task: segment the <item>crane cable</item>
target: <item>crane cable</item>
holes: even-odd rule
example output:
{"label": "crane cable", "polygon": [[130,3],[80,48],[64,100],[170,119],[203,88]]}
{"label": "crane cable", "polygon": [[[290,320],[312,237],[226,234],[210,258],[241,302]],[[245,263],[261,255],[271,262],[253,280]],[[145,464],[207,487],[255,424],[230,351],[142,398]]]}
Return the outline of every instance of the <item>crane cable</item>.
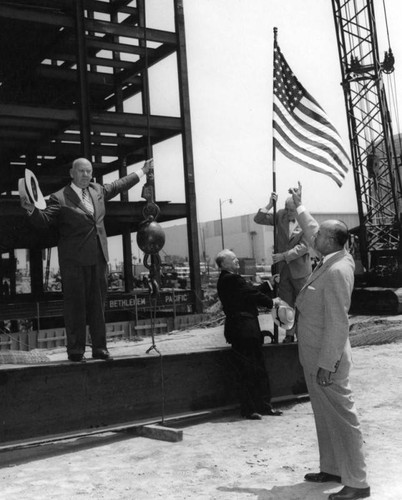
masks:
{"label": "crane cable", "polygon": [[[154,172],[152,167],[147,174],[147,179],[142,191],[142,196],[146,201],[143,211],[144,220],[140,224],[137,233],[137,242],[138,246],[144,253],[144,257],[143,261],[144,265],[149,271],[150,280],[148,284],[150,295],[150,312],[152,344],[146,353],[155,350],[159,356],[160,360],[161,400],[161,414],[162,424],[164,424],[165,406],[165,394],[163,360],[162,354],[157,348],[155,342],[155,324],[160,282],[160,267],[161,261],[159,253],[163,246],[165,241],[165,236],[161,227],[156,221],[160,211],[159,206],[155,203],[154,186]],[[150,115],[149,77],[148,70],[149,63],[148,58],[148,48],[145,0],[142,3],[142,9],[144,57],[144,66],[142,71],[143,79],[143,110],[146,114],[146,119],[147,141],[146,146],[148,159],[152,158]]]}
{"label": "crane cable", "polygon": [[386,12],[385,0],[383,0],[384,20],[385,19],[386,30],[388,43],[389,48],[391,46],[390,41],[389,28],[388,23],[387,10]]}
{"label": "crane cable", "polygon": [[[160,213],[160,209],[155,202],[154,175],[153,167],[148,171],[146,183],[143,185],[142,196],[146,201],[143,211],[144,219],[140,224],[137,234],[137,243],[139,247],[144,253],[144,264],[150,273],[149,289],[152,296],[156,296],[159,292],[160,280],[160,268],[161,260],[158,253],[164,245],[165,237],[162,229],[156,221]],[[149,62],[148,59],[148,47],[146,22],[145,1],[142,3],[143,9],[143,34],[144,56],[143,81],[143,105],[146,116],[147,142],[147,156],[149,160],[152,155],[150,116],[149,76],[148,71]]]}

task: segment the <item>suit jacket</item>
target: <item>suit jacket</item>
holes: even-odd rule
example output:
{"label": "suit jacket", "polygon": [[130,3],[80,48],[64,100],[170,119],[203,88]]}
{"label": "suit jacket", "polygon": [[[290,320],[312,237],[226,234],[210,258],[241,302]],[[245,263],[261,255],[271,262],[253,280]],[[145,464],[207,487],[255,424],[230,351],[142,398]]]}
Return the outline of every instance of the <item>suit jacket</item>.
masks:
{"label": "suit jacket", "polygon": [[56,227],[58,231],[58,243],[59,261],[61,266],[67,263],[74,263],[80,265],[96,265],[97,247],[99,241],[105,260],[108,261],[107,237],[104,225],[105,207],[105,202],[120,193],[126,191],[139,182],[139,177],[135,172],[110,184],[102,185],[95,183],[90,183],[88,190],[93,202],[94,210],[93,215],[88,211],[75,191],[68,185],[50,196],[47,207],[43,210],[35,209],[30,218],[33,225],[39,228]]}
{"label": "suit jacket", "polygon": [[272,309],[273,305],[272,299],[268,294],[270,291],[269,285],[265,283],[257,287],[248,282],[240,275],[222,270],[219,277],[217,285],[218,295],[222,304],[224,312],[226,316],[224,333],[227,342],[231,343],[237,339],[251,338],[255,338],[262,342],[263,338],[261,332],[258,320],[258,306],[265,307]]}
{"label": "suit jacket", "polygon": [[[352,256],[344,249],[330,256],[322,266],[315,270],[307,280],[296,300],[297,316],[297,331],[300,359],[303,367],[315,375],[319,367],[332,371],[345,371],[344,375],[346,375],[350,365],[351,350],[350,346],[348,313],[350,305],[354,281],[354,262]],[[304,212],[298,216],[298,220],[308,239],[312,240],[312,238],[318,229],[318,224],[308,212]]]}
{"label": "suit jacket", "polygon": [[[291,277],[295,279],[303,278],[309,275],[312,269],[308,245],[307,241],[301,227],[297,225],[289,237],[289,221],[286,210],[282,209],[277,212],[275,228],[276,234],[276,251],[279,253],[285,253],[285,260],[290,272]],[[268,225],[274,225],[273,213],[263,213],[260,209],[253,219],[257,224]],[[277,272],[280,273],[285,263],[284,261],[277,264]]]}

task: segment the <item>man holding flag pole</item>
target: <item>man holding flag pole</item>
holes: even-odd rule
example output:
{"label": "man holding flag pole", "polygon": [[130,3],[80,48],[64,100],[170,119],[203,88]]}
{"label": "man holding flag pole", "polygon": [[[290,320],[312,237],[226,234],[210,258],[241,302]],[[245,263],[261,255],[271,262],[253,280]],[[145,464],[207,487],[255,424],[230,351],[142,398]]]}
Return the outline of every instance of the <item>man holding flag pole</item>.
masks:
{"label": "man holding flag pole", "polygon": [[[276,215],[270,212],[271,208],[276,206],[277,194],[273,192],[266,207],[260,208],[254,218],[255,223],[265,225],[274,226],[274,252],[272,256],[273,261],[272,274],[279,277],[279,285],[275,282],[275,288],[278,288],[277,295],[293,309],[297,295],[304,285],[308,277],[311,273],[312,269],[308,243],[296,219],[296,208],[291,197],[287,198],[285,204],[285,208],[277,211]],[[287,330],[283,343],[290,343],[294,341],[295,337],[294,326]],[[274,337],[277,341],[277,328],[274,332]]]}

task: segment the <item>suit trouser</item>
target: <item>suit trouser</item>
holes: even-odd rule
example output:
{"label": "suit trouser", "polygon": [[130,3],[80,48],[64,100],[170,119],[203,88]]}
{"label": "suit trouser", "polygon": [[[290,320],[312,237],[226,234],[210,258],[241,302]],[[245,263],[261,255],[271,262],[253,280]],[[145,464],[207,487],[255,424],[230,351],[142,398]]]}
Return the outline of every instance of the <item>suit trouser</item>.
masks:
{"label": "suit trouser", "polygon": [[320,459],[320,471],[340,476],[344,485],[359,488],[368,487],[366,473],[366,466],[363,451],[363,439],[348,378],[336,381],[336,373],[334,383],[325,387],[320,386],[316,381],[316,375],[305,369],[305,377],[314,414],[318,440]]}
{"label": "suit trouser", "polygon": [[269,404],[271,397],[270,387],[268,375],[265,365],[261,341],[252,337],[251,339],[239,339],[231,343],[234,356],[234,363],[238,378],[239,390],[239,394],[241,414],[245,416],[255,412],[262,412],[265,405]]}
{"label": "suit trouser", "polygon": [[61,267],[64,301],[64,316],[67,339],[67,354],[81,354],[85,353],[86,335],[86,327],[88,323],[92,344],[92,351],[106,349],[106,331],[104,315],[104,311],[107,288],[107,264],[98,244],[97,257],[97,263],[90,266],[82,266],[73,262],[64,263]]}

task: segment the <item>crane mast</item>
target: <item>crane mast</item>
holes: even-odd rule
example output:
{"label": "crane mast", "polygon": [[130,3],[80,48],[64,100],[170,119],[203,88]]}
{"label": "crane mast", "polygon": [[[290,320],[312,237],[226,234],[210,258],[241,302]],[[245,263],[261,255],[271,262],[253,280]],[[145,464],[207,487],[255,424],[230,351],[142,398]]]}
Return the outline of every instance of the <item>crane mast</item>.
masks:
{"label": "crane mast", "polygon": [[401,212],[400,207],[402,196],[401,177],[383,79],[383,73],[392,73],[394,60],[391,49],[385,53],[384,61],[380,62],[373,0],[332,0],[332,4],[342,73],[342,83],[346,107],[354,177],[360,225],[357,235],[361,261],[366,271],[365,275],[369,285],[390,286],[401,286],[402,279],[401,266]]}

